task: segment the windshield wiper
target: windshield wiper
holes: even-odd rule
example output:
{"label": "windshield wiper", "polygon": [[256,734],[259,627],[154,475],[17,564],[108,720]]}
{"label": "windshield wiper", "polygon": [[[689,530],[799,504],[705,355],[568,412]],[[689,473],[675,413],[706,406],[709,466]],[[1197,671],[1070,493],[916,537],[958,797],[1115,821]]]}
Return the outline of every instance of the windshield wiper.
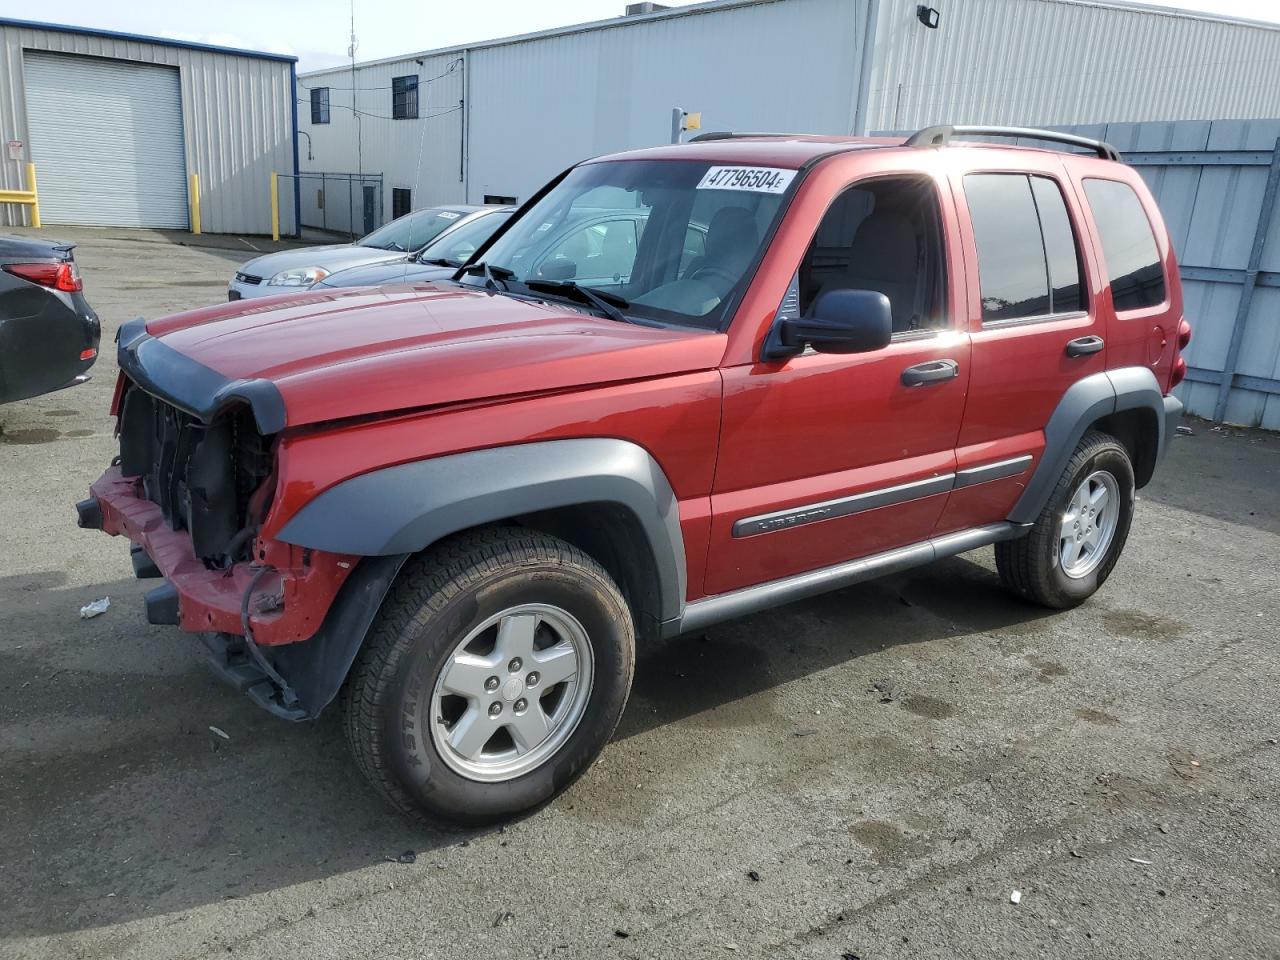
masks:
{"label": "windshield wiper", "polygon": [[532,280],[525,281],[525,285],[531,290],[563,294],[595,307],[613,321],[626,323],[631,321],[617,308],[625,308],[630,305],[628,300],[615,294],[580,285],[573,281]]}
{"label": "windshield wiper", "polygon": [[473,274],[480,274],[484,276],[486,289],[499,289],[498,284],[501,284],[501,290],[509,290],[506,281],[511,279],[515,276],[514,271],[504,267],[492,266],[484,262],[478,262],[461,267],[453,276],[454,281],[466,275]]}
{"label": "windshield wiper", "polygon": [[457,268],[461,266],[461,262],[455,259],[443,258],[428,258],[426,259],[421,259],[417,262],[428,265]]}

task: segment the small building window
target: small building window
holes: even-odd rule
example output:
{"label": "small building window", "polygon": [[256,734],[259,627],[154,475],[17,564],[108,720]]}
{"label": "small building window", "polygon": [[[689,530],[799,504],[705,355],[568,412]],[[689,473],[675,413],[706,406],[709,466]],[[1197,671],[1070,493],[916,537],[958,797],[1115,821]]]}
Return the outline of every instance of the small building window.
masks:
{"label": "small building window", "polygon": [[392,188],[392,218],[395,219],[403,216],[407,214],[411,211],[411,190],[408,188]]}
{"label": "small building window", "polygon": [[486,194],[483,197],[483,203],[487,205],[491,204],[506,205],[517,205],[517,198],[514,196]]}
{"label": "small building window", "polygon": [[310,90],[311,124],[326,124],[330,123],[329,87],[318,87]]}
{"label": "small building window", "polygon": [[392,119],[418,119],[418,78],[415,74],[411,76],[396,77],[392,79]]}

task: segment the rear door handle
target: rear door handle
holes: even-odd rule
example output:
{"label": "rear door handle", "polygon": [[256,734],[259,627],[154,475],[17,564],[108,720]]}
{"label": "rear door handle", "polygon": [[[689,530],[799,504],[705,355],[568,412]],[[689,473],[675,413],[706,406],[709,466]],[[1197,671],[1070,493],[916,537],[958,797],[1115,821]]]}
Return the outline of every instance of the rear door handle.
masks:
{"label": "rear door handle", "polygon": [[942,359],[914,365],[905,369],[901,375],[901,382],[906,386],[910,387],[950,380],[956,378],[959,372],[957,362],[950,359]]}
{"label": "rear door handle", "polygon": [[1066,345],[1065,352],[1068,357],[1079,357],[1097,353],[1103,350],[1106,342],[1100,337],[1091,335],[1070,340]]}

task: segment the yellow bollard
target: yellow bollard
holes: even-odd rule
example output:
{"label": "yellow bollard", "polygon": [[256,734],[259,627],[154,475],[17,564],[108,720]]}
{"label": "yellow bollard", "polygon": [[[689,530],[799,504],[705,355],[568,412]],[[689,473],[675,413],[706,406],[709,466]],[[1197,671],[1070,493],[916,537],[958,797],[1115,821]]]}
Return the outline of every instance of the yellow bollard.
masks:
{"label": "yellow bollard", "polygon": [[202,233],[201,224],[200,199],[198,174],[192,173],[189,178],[190,225],[192,233],[197,235]]}
{"label": "yellow bollard", "polygon": [[274,170],[271,175],[270,186],[271,205],[272,239],[278,242],[280,238],[279,223],[278,175]]}
{"label": "yellow bollard", "polygon": [[41,223],[38,196],[36,173],[36,168],[34,162],[27,162],[26,167],[27,190],[31,193],[31,227],[40,229]]}
{"label": "yellow bollard", "polygon": [[34,163],[26,163],[26,178],[28,190],[12,190],[0,188],[0,203],[14,203],[32,208],[29,216],[31,228],[41,228],[41,223],[36,185],[36,172]]}

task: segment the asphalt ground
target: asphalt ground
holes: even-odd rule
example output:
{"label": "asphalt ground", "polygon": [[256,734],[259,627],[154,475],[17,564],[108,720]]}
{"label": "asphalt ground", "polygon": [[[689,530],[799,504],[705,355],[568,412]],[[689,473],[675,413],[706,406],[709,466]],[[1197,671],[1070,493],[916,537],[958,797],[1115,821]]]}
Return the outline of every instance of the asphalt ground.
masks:
{"label": "asphalt ground", "polygon": [[[944,958],[1274,958],[1280,955],[1280,665],[1275,654],[1280,623],[1280,436],[1192,424],[1141,497],[1127,551],[1105,589],[1080,609],[1051,615],[1002,593],[987,550],[745,619],[641,651],[632,698],[614,741],[586,777],[543,811],[498,831],[438,832],[407,823],[366,787],[347,754],[335,712],[302,726],[272,719],[205,670],[195,642],[172,629],[146,625],[125,542],[75,528],[73,506],[115,453],[108,408],[116,368],[109,344],[119,323],[222,300],[229,273],[255,251],[222,237],[218,247],[174,244],[173,237],[132,231],[56,230],[76,242],[89,298],[104,318],[106,350],[89,385],[0,409],[0,957],[45,958],[665,957]],[[108,595],[108,613],[81,621],[80,606]]]}

